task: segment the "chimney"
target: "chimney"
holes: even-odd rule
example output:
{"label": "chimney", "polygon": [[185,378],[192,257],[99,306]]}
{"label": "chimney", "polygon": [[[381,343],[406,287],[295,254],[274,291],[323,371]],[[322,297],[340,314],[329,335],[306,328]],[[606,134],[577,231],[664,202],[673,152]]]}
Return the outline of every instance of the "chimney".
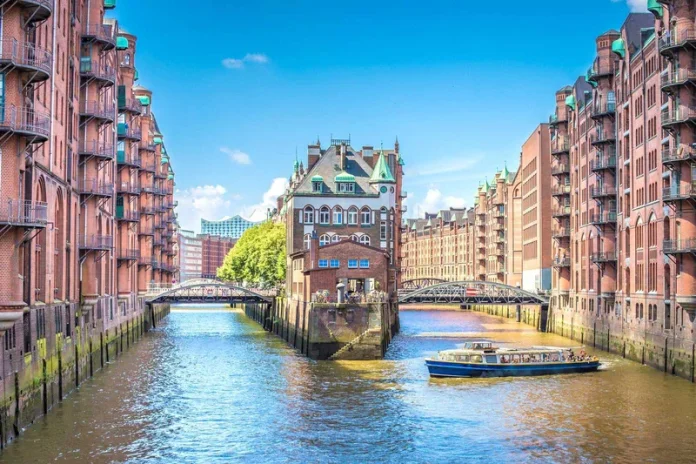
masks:
{"label": "chimney", "polygon": [[373,159],[374,153],[374,147],[372,146],[363,146],[362,151],[362,155],[366,162],[372,167],[374,167],[374,163]]}
{"label": "chimney", "polygon": [[318,261],[319,239],[317,232],[313,230],[311,235],[310,242],[310,261],[308,269],[314,269],[317,265]]}
{"label": "chimney", "polygon": [[345,143],[342,143],[340,149],[340,168],[341,170],[345,170],[346,165],[346,161],[347,147]]}
{"label": "chimney", "polygon": [[321,150],[320,145],[317,144],[313,145],[308,145],[308,158],[307,171],[310,171],[312,168],[318,161],[321,156]]}

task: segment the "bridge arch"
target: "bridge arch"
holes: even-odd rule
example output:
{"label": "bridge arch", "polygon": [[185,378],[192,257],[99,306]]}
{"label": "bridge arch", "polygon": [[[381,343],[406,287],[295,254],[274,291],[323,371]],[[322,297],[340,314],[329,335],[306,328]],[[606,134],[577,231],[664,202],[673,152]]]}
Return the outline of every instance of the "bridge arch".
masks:
{"label": "bridge arch", "polygon": [[548,305],[548,297],[523,290],[519,288],[500,283],[484,281],[459,281],[457,282],[445,282],[436,284],[399,295],[398,302],[403,303],[466,304],[513,304]]}
{"label": "bridge arch", "polygon": [[401,284],[400,289],[407,290],[414,290],[418,289],[432,286],[441,283],[447,282],[446,280],[437,278],[417,278],[404,281]]}
{"label": "bridge arch", "polygon": [[252,290],[241,286],[213,280],[205,279],[198,279],[189,283],[189,281],[182,285],[173,287],[155,295],[150,295],[146,300],[147,304],[162,303],[272,303],[274,294],[274,290],[265,292],[256,290]]}

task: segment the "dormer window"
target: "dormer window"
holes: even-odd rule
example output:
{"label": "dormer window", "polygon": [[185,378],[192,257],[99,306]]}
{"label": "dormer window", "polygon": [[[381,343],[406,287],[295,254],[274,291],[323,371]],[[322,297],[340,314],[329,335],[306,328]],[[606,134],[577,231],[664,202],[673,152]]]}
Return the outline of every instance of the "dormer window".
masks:
{"label": "dormer window", "polygon": [[346,183],[341,182],[343,183],[338,183],[338,191],[341,193],[354,193],[355,191],[355,183],[345,182]]}
{"label": "dormer window", "polygon": [[311,178],[312,190],[313,193],[322,193],[323,191],[323,185],[324,181],[322,176],[318,175],[316,175]]}
{"label": "dormer window", "polygon": [[355,193],[355,178],[352,174],[342,171],[336,176],[334,180],[336,183],[336,192],[341,193]]}

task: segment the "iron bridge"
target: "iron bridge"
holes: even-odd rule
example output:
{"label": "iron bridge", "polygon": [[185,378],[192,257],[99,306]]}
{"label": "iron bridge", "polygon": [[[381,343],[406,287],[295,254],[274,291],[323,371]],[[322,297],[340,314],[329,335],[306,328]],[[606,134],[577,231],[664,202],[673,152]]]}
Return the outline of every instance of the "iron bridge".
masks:
{"label": "iron bridge", "polygon": [[410,291],[435,285],[441,283],[447,282],[446,280],[437,278],[421,278],[417,279],[414,279],[403,281],[400,286],[399,290],[406,290]]}
{"label": "iron bridge", "polygon": [[275,294],[275,290],[268,290],[250,289],[237,285],[214,281],[196,281],[198,282],[186,283],[168,289],[164,289],[157,293],[148,295],[146,302],[151,304],[154,303],[221,303],[225,304],[240,303],[271,303]]}
{"label": "iron bridge", "polygon": [[461,281],[457,282],[445,282],[414,290],[407,293],[399,294],[398,303],[446,304],[463,304],[482,305],[486,304],[515,305],[548,305],[548,300],[545,296],[525,291],[519,288],[500,283],[481,281]]}

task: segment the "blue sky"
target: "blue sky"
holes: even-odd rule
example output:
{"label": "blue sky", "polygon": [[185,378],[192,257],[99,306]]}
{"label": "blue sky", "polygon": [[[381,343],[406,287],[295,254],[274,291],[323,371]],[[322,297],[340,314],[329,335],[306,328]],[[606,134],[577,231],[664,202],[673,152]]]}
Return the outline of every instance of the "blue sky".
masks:
{"label": "blue sky", "polygon": [[198,230],[200,217],[215,219],[225,215],[263,216],[291,173],[296,150],[306,160],[306,145],[319,137],[324,145],[332,137],[352,137],[353,145],[392,146],[397,135],[406,164],[405,188],[409,193],[409,215],[450,206],[471,205],[477,184],[507,162],[512,170],[518,163],[520,147],[531,131],[553,111],[554,92],[585,72],[594,57],[594,38],[607,29],[620,27],[628,11],[644,9],[646,0],[586,0],[581,3],[552,0],[492,2],[493,10],[481,2],[392,0],[336,2],[259,0],[242,2],[200,1],[196,5],[178,0],[119,1],[114,13],[123,29],[138,36],[137,64],[141,84],[153,90],[153,103],[176,173],[181,226]]}

